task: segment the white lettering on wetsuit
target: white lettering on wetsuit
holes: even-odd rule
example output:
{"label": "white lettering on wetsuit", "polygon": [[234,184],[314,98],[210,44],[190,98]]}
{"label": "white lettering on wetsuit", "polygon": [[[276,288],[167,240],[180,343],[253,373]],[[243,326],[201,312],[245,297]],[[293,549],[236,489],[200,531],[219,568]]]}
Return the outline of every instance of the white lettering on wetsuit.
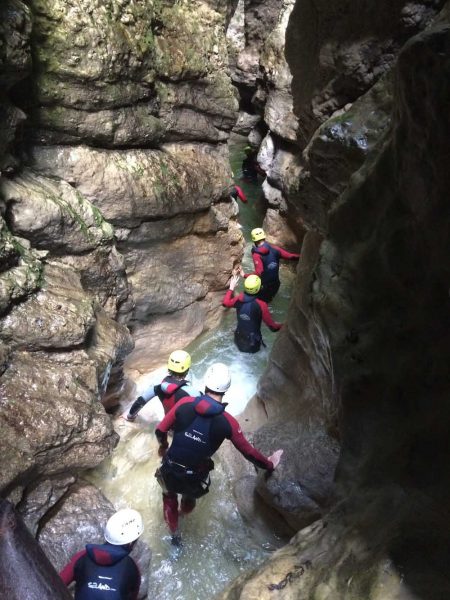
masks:
{"label": "white lettering on wetsuit", "polygon": [[271,262],[267,267],[268,270],[272,270],[276,268],[277,267],[277,263],[275,262]]}
{"label": "white lettering on wetsuit", "polygon": [[199,437],[194,435],[189,432],[185,432],[184,435],[189,438],[193,440],[193,441],[200,442],[205,444],[207,442],[205,442]]}
{"label": "white lettering on wetsuit", "polygon": [[116,589],[111,587],[107,584],[106,583],[88,582],[88,587],[92,589],[97,589],[103,591],[117,591]]}

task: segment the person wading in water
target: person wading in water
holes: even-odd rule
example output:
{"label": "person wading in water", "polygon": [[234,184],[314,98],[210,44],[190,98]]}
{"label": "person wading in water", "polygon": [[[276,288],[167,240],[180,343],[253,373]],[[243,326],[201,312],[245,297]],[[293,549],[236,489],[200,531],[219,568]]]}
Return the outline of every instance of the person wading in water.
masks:
{"label": "person wading in water", "polygon": [[[298,260],[301,254],[291,253],[279,247],[267,242],[265,233],[262,228],[256,228],[251,231],[251,238],[254,243],[251,251],[254,265],[254,274],[258,275],[261,279],[261,289],[258,294],[258,298],[266,302],[271,302],[280,288],[279,269],[280,259],[291,260]],[[239,267],[239,274],[243,277],[251,277],[250,273],[246,275],[241,267]]]}
{"label": "person wading in water", "polygon": [[283,325],[274,321],[270,313],[267,303],[257,297],[258,292],[260,291],[261,281],[259,277],[253,274],[248,276],[244,281],[244,292],[234,296],[234,291],[239,279],[239,275],[232,275],[228,289],[222,302],[225,307],[232,307],[236,309],[237,313],[237,327],[234,333],[234,340],[240,352],[255,353],[259,351],[263,341],[261,333],[261,325],[262,321],[273,331],[278,331]]}
{"label": "person wading in water", "polygon": [[[255,465],[271,473],[279,464],[283,450],[278,450],[267,458],[251,445],[244,436],[237,420],[225,411],[226,405],[221,402],[231,383],[231,377],[227,366],[222,363],[215,363],[207,369],[204,380],[205,393],[195,398],[183,398],[169,412],[157,427],[155,433],[159,443],[159,454],[163,457],[162,464],[155,475],[163,491],[163,514],[172,536],[172,543],[177,546],[182,542],[178,529],[179,512],[178,507],[178,494],[181,494],[180,510],[182,515],[190,513],[196,505],[196,499],[208,493],[210,484],[209,472],[214,468],[212,457],[226,438],[230,440],[236,448],[244,457]],[[167,432],[173,429],[173,439],[169,448]]]}
{"label": "person wading in water", "polygon": [[152,398],[157,396],[160,400],[163,406],[165,415],[181,398],[188,396],[195,396],[199,394],[198,390],[192,386],[190,382],[186,380],[191,364],[191,356],[186,352],[182,350],[176,350],[170,354],[167,365],[168,371],[168,375],[158,384],[149,386],[142,395],[137,398],[128,411],[124,414],[124,418],[129,421],[134,421],[140,411]]}

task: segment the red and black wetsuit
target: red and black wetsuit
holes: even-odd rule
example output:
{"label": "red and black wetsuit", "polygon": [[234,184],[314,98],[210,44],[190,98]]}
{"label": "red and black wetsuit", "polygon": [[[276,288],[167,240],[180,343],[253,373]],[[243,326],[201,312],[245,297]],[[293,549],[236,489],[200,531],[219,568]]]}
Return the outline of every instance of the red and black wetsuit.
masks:
{"label": "red and black wetsuit", "polygon": [[129,555],[130,550],[125,547],[106,543],[102,545],[88,544],[84,550],[74,555],[71,560],[59,574],[66,586],[75,580],[75,600],[137,600],[141,579],[139,571],[135,562]]}
{"label": "red and black wetsuit", "polygon": [[[188,499],[195,499],[207,493],[209,487],[208,474],[213,466],[211,458],[225,439],[229,439],[245,458],[260,468],[273,471],[273,464],[247,441],[236,419],[225,411],[226,404],[222,404],[205,394],[195,398],[191,397],[180,400],[158,425],[155,432],[160,445],[167,445],[167,432],[172,428],[174,432],[173,441],[163,460],[159,475],[163,480],[164,517],[172,532],[176,530],[178,519],[177,494],[182,494]],[[196,504],[194,500],[190,509]]]}
{"label": "red and black wetsuit", "polygon": [[273,331],[278,331],[283,325],[273,320],[266,303],[254,295],[250,295],[245,293],[241,293],[234,297],[232,290],[228,290],[223,300],[223,305],[227,307],[234,307],[237,311],[237,327],[234,334],[235,343],[241,352],[254,353],[259,351],[262,343],[261,326],[262,320]]}
{"label": "red and black wetsuit", "polygon": [[270,302],[275,296],[280,286],[279,273],[279,265],[280,259],[293,260],[299,259],[300,255],[295,253],[291,253],[281,248],[264,241],[260,246],[253,246],[251,251],[255,269],[254,273],[258,275],[261,279],[261,289],[257,296],[266,302]]}
{"label": "red and black wetsuit", "polygon": [[245,194],[242,189],[239,186],[235,185],[233,191],[231,192],[231,196],[235,199],[237,200],[239,198],[243,203],[247,203],[247,199]]}
{"label": "red and black wetsuit", "polygon": [[181,379],[169,374],[163,379],[161,383],[150,387],[145,391],[143,395],[138,397],[129,410],[128,415],[133,418],[136,417],[138,412],[144,407],[151,398],[157,395],[163,406],[165,415],[181,398],[199,393],[194,389],[189,381]]}

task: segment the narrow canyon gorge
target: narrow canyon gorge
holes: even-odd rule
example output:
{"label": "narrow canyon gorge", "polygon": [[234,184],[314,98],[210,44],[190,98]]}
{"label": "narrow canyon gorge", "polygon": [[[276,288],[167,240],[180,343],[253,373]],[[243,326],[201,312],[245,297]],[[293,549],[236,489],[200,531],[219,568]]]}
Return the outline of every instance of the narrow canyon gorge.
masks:
{"label": "narrow canyon gorge", "polygon": [[[248,438],[266,455],[283,447],[283,459],[270,478],[258,472],[231,448],[222,447],[212,492],[195,512],[206,517],[223,498],[231,531],[242,531],[235,546],[218,536],[212,558],[227,552],[239,563],[236,569],[196,574],[192,587],[164,588],[164,578],[176,579],[177,559],[164,563],[167,572],[152,580],[158,552],[148,537],[138,543],[133,553],[144,576],[139,598],[194,600],[441,600],[450,599],[450,408],[449,395],[450,323],[450,212],[448,208],[450,137],[450,3],[443,0],[340,0],[1,0],[0,17],[0,449],[3,459],[0,478],[0,595],[11,600],[60,600],[70,597],[55,575],[86,542],[102,542],[104,523],[120,505],[106,490],[119,450],[129,444],[155,456],[154,427],[125,425],[118,416],[174,349],[189,348],[200,381],[202,367],[238,354],[232,377],[252,381],[242,411],[235,410]],[[285,268],[282,297],[274,312],[284,326],[253,361],[241,358],[232,341],[235,318],[221,306],[234,267],[249,255],[249,229],[263,226],[270,241],[301,255],[297,270]],[[246,145],[257,153],[259,181],[249,186],[248,207],[231,197]],[[30,579],[44,587],[28,592],[22,559],[8,555],[12,535],[18,555],[31,553]],[[132,473],[147,496],[146,479],[137,462]],[[201,543],[201,522],[194,521],[190,535]],[[159,498],[151,518],[163,522]],[[254,530],[247,547],[242,523]],[[156,528],[148,515],[147,530]]]}

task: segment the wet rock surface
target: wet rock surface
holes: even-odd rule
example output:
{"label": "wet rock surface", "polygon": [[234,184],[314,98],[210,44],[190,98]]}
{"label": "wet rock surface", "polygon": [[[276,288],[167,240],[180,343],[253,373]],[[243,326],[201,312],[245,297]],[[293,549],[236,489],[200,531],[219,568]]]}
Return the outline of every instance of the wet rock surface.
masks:
{"label": "wet rock surface", "polygon": [[[449,14],[406,45],[392,74],[390,70],[404,41],[427,26],[443,2],[396,2],[381,6],[281,1],[215,2],[64,2],[6,0],[0,9],[0,117],[4,126],[0,135],[0,386],[1,450],[8,468],[1,472],[0,492],[18,505],[57,563],[97,535],[112,508],[89,486],[73,483],[76,471],[95,466],[109,454],[118,440],[99,399],[116,404],[123,385],[123,364],[135,376],[159,364],[171,349],[184,345],[214,323],[231,268],[242,255],[242,236],[235,222],[236,204],[228,199],[232,180],[224,144],[237,116],[237,98],[229,80],[224,28],[234,13],[233,78],[241,93],[241,116],[235,129],[262,143],[258,158],[265,171],[264,192],[269,208],[264,227],[290,248],[303,239],[302,258],[286,326],[280,333],[250,412],[258,423],[270,421],[253,439],[266,452],[282,445],[286,452],[280,467],[268,481],[234,462],[241,475],[234,491],[248,520],[262,515],[261,502],[280,510],[273,528],[285,535],[321,517],[251,576],[240,578],[223,598],[334,598],[381,600],[423,597],[439,600],[449,595],[445,566],[448,562],[448,429],[447,386],[448,329],[448,146]],[[282,41],[289,18],[287,64]],[[129,332],[118,321],[129,324],[137,341],[134,353]],[[75,547],[59,552],[70,538]],[[248,499],[255,484],[259,496]]]}
{"label": "wet rock surface", "polygon": [[[102,528],[113,508],[92,489],[73,483],[79,469],[93,468],[110,453],[118,440],[102,404],[115,407],[124,388],[124,362],[132,375],[160,365],[171,350],[186,344],[221,317],[220,302],[232,265],[242,257],[243,239],[236,222],[237,206],[229,197],[231,178],[226,141],[237,116],[237,99],[227,72],[227,51],[224,32],[232,4],[196,1],[177,3],[107,1],[103,3],[5,0],[0,8],[0,121],[0,390],[1,448],[9,468],[2,471],[0,493],[19,504],[31,530],[37,533],[58,567],[70,557],[62,549],[69,538],[80,547]],[[133,340],[124,324],[131,325],[139,345],[132,355]],[[148,571],[149,555],[144,553],[143,572]]]}
{"label": "wet rock surface", "polygon": [[[401,51],[393,74],[392,122],[381,116],[381,134],[362,166],[344,186],[343,170],[336,168],[336,200],[320,233],[308,232],[304,240],[299,275],[286,326],[280,334],[259,389],[259,401],[271,422],[286,412],[306,425],[309,432],[323,430],[341,443],[331,510],[326,512],[322,520],[301,531],[262,568],[236,581],[220,598],[279,598],[388,599],[445,598],[450,591],[446,570],[449,532],[446,514],[449,493],[447,432],[450,417],[445,397],[448,348],[448,304],[447,283],[448,214],[444,199],[450,184],[444,158],[448,153],[449,123],[447,119],[450,34],[448,5],[434,25],[410,40]],[[380,91],[376,88],[354,105],[364,140],[365,126],[377,112],[370,103]],[[343,165],[360,151],[357,144],[348,145],[339,126]],[[303,28],[300,2],[294,11],[290,26]],[[310,144],[319,151],[324,128],[320,128]],[[294,84],[297,108],[304,99]],[[293,70],[302,56],[297,54],[290,62]],[[323,170],[328,186],[335,180]],[[337,123],[336,118],[321,126],[327,128]],[[438,151],[430,152],[429,140]],[[327,469],[333,465],[325,458]]]}

